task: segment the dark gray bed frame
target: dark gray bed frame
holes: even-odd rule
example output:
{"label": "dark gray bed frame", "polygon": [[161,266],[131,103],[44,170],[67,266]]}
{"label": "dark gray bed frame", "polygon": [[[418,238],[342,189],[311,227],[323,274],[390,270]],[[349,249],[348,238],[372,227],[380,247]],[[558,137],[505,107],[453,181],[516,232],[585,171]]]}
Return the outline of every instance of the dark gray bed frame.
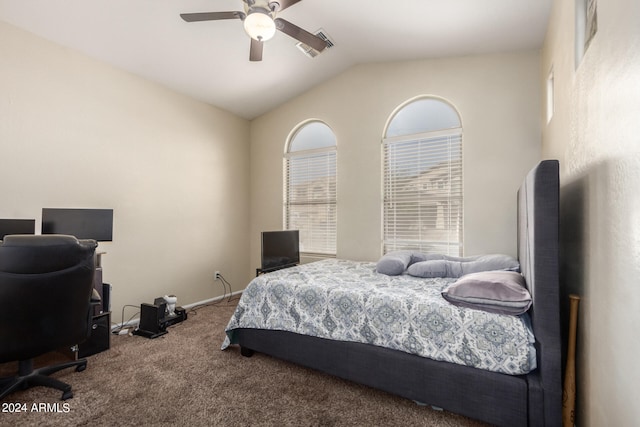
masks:
{"label": "dark gray bed frame", "polygon": [[512,376],[445,362],[436,361],[402,352],[359,343],[335,341],[287,332],[252,329],[237,329],[237,337],[243,355],[250,356],[255,351],[263,353],[414,400],[496,425],[507,426],[559,426],[561,422],[561,350],[558,263],[559,165],[557,160],[547,160],[540,163],[528,174],[518,192],[518,255],[533,301],[530,313],[536,341],[537,369],[526,375]]}

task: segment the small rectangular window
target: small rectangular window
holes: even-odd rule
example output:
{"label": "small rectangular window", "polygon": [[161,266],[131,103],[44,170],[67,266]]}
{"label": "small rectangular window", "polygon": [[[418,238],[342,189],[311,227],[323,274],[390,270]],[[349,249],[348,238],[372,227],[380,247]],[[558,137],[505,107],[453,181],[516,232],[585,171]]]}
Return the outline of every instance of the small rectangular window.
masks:
{"label": "small rectangular window", "polygon": [[554,97],[554,74],[552,67],[547,79],[546,90],[546,114],[547,124],[550,123],[554,113],[554,106],[555,102]]}

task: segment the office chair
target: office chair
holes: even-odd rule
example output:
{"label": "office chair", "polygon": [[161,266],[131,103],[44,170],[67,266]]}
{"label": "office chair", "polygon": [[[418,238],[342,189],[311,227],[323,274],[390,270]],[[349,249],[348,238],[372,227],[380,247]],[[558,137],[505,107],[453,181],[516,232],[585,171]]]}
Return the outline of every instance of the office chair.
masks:
{"label": "office chair", "polygon": [[15,377],[0,378],[0,400],[14,391],[36,386],[51,387],[62,391],[62,401],[73,397],[71,386],[48,376],[62,369],[75,366],[77,371],[85,370],[87,363],[85,359],[34,369],[32,360],[38,356],[56,350],[77,345],[89,337],[93,309],[91,303],[95,266],[95,250],[98,244],[93,240],[79,240],[69,235],[8,235],[0,243],[0,363],[18,361],[18,372]]}

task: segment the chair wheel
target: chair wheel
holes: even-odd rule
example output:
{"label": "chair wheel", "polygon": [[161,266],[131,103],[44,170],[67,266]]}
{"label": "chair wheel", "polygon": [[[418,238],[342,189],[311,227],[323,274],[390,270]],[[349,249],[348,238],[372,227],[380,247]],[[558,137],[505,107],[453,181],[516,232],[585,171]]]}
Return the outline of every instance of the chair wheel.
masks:
{"label": "chair wheel", "polygon": [[73,392],[70,390],[66,390],[68,391],[64,391],[62,395],[61,400],[66,400],[72,398],[73,398]]}
{"label": "chair wheel", "polygon": [[85,362],[84,364],[78,365],[77,366],[75,370],[77,371],[75,372],[81,372],[85,370],[87,366],[87,365]]}

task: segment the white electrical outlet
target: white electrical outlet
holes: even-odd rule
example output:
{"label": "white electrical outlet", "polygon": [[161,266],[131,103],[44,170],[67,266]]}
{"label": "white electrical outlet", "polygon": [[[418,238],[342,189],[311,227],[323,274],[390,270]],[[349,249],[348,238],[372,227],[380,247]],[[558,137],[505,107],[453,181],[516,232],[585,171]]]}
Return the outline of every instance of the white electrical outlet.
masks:
{"label": "white electrical outlet", "polygon": [[214,276],[215,280],[219,280],[221,278],[221,274],[220,271],[215,271]]}

